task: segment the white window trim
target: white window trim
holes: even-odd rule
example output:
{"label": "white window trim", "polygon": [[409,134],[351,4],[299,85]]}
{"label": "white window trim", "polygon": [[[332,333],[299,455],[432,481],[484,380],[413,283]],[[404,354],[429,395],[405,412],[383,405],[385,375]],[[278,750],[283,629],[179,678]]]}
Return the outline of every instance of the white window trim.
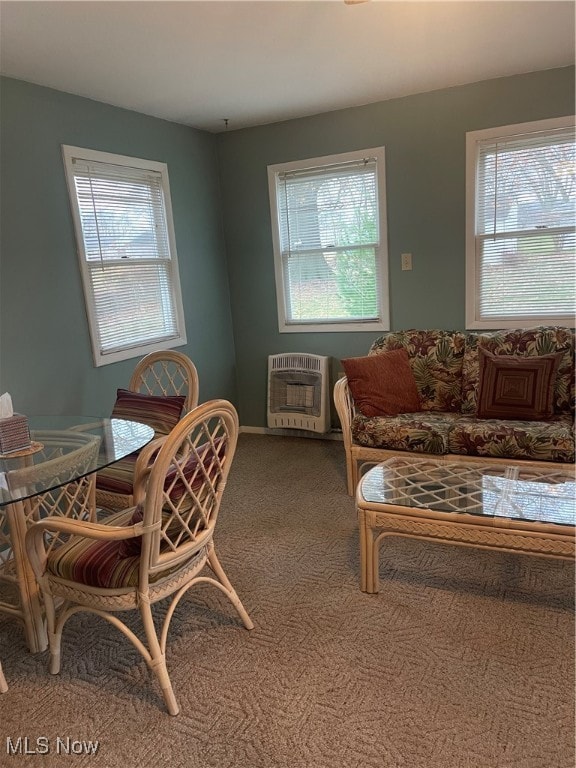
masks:
{"label": "white window trim", "polygon": [[[277,164],[268,166],[268,180],[275,268],[275,277],[279,333],[317,333],[385,331],[390,329],[389,304],[388,249],[386,203],[385,147],[378,147],[316,158]],[[379,219],[380,245],[375,251],[377,275],[376,289],[378,297],[381,317],[379,321],[361,321],[349,322],[328,321],[320,323],[286,323],[286,305],[285,301],[286,291],[280,241],[276,183],[277,173],[310,169],[315,167],[361,160],[368,155],[377,159],[377,184]]]}
{"label": "white window trim", "polygon": [[475,234],[477,177],[477,144],[484,140],[542,131],[571,127],[575,126],[575,116],[566,116],[492,128],[466,133],[466,329],[518,328],[525,324],[532,326],[543,325],[559,325],[574,326],[575,318],[571,315],[550,317],[544,316],[515,317],[514,319],[494,318],[488,321],[479,318],[478,286],[479,274],[477,267],[477,242]]}
{"label": "white window trim", "polygon": [[[66,145],[62,145],[65,172],[76,239],[78,257],[84,292],[86,310],[92,347],[94,363],[96,367],[144,355],[153,352],[185,345],[187,342],[176,246],[167,163],[158,162]],[[101,353],[100,336],[96,315],[91,278],[86,256],[80,213],[74,181],[73,162],[74,157],[97,162],[118,164],[158,172],[161,176],[161,184],[163,192],[170,257],[172,264],[172,296],[177,327],[177,335],[165,340],[141,344],[105,353]]]}

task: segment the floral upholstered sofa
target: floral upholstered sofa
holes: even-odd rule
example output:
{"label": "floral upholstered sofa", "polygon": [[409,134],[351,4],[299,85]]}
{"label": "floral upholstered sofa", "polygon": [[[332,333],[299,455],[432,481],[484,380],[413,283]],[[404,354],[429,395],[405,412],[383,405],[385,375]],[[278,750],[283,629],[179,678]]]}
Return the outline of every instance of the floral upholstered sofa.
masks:
{"label": "floral upholstered sofa", "polygon": [[372,344],[367,357],[342,360],[347,375],[336,382],[334,393],[335,403],[342,427],[346,454],[348,493],[353,494],[359,478],[359,466],[376,463],[400,452],[408,452],[426,456],[448,456],[458,460],[511,463],[526,462],[574,468],[575,332],[567,327],[542,327],[481,332],[454,332],[438,330],[410,330],[386,333]]}

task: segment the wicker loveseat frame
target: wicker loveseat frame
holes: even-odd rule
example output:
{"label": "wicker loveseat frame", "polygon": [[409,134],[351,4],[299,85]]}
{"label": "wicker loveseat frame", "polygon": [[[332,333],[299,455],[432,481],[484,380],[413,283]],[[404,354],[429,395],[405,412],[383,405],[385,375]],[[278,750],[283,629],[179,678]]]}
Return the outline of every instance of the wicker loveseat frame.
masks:
{"label": "wicker loveseat frame", "polygon": [[[529,464],[574,470],[574,409],[575,403],[574,330],[562,327],[542,327],[494,331],[483,333],[411,330],[387,333],[370,346],[369,356],[403,347],[407,350],[415,377],[421,404],[421,412],[394,416],[366,417],[357,409],[346,377],[339,379],[334,387],[334,402],[341,422],[346,459],[348,494],[354,494],[360,475],[370,466],[403,453],[420,456],[475,462]],[[478,347],[494,353],[527,356],[543,355],[559,351],[564,352],[557,376],[554,398],[554,416],[548,421],[508,421],[476,418],[479,376]]]}

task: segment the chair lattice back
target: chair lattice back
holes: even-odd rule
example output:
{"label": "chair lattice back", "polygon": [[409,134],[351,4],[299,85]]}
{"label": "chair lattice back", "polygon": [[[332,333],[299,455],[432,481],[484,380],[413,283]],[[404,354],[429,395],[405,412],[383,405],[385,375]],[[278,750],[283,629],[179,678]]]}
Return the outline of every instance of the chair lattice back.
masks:
{"label": "chair lattice back", "polygon": [[148,354],[137,365],[132,375],[128,388],[133,391],[154,395],[183,395],[187,397],[184,410],[186,412],[197,406],[198,401],[199,388],[197,371],[192,361],[184,354],[173,351],[162,351]]}
{"label": "chair lattice back", "polygon": [[226,401],[216,400],[201,405],[185,416],[167,437],[150,470],[147,479],[136,470],[135,503],[143,499],[143,519],[145,530],[150,526],[148,555],[146,551],[146,534],[143,543],[143,559],[151,571],[165,569],[170,562],[189,557],[194,549],[200,549],[211,537],[216,521],[224,488],[236,446],[238,433],[238,418],[233,406]]}

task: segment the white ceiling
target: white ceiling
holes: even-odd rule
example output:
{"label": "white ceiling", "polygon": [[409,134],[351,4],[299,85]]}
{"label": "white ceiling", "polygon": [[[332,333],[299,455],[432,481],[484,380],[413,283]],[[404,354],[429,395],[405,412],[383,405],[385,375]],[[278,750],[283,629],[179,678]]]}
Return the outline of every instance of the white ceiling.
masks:
{"label": "white ceiling", "polygon": [[486,79],[574,64],[575,58],[575,2],[516,0],[466,0],[417,2],[378,0],[350,6],[341,0],[268,0],[156,1],[46,2],[3,0],[0,4],[0,72],[9,76],[211,131],[222,131],[227,117],[230,130],[288,119]]}

